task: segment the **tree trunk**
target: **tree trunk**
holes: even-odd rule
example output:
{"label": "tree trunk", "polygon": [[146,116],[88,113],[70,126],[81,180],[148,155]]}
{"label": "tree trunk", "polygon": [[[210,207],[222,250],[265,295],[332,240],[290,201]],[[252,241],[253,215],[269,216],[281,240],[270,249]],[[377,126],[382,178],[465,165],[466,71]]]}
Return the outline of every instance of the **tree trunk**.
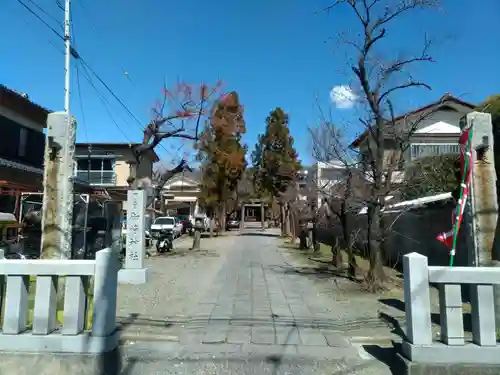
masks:
{"label": "tree trunk", "polygon": [[192,250],[200,250],[201,242],[201,233],[199,230],[195,230],[194,233],[193,239],[193,243]]}
{"label": "tree trunk", "polygon": [[219,222],[220,226],[219,230],[221,231],[225,231],[226,227],[226,205],[227,204],[223,203],[220,211],[219,218]]}
{"label": "tree trunk", "polygon": [[348,258],[348,275],[351,279],[356,277],[357,263],[355,258],[352,244],[351,231],[349,225],[349,220],[347,212],[341,212],[340,219],[342,228],[344,243]]}
{"label": "tree trunk", "polygon": [[317,222],[316,218],[313,218],[313,224],[311,232],[311,240],[314,253],[320,250],[320,246],[317,240],[318,240],[317,231]]}
{"label": "tree trunk", "polygon": [[283,204],[281,202],[280,205],[280,221],[281,235],[284,237],[286,235],[285,224],[285,209]]}
{"label": "tree trunk", "polygon": [[290,214],[290,210],[287,203],[285,210],[285,218],[284,216],[285,224],[285,236],[292,236],[291,231]]}
{"label": "tree trunk", "polygon": [[313,238],[313,231],[311,227],[310,229],[308,225],[307,234],[307,246],[308,250],[312,245],[312,247],[314,251]]}
{"label": "tree trunk", "polygon": [[337,237],[335,237],[335,239],[331,246],[332,258],[332,265],[335,267],[342,267],[343,263],[343,259],[340,247],[339,245],[339,241]]}
{"label": "tree trunk", "polygon": [[165,215],[166,214],[165,205],[165,201],[164,197],[160,195],[160,210],[162,215]]}
{"label": "tree trunk", "polygon": [[209,221],[209,237],[212,238],[213,236],[213,212],[210,216]]}
{"label": "tree trunk", "polygon": [[379,205],[369,204],[367,215],[368,223],[368,247],[370,266],[367,276],[367,281],[373,291],[383,290],[386,277],[383,266],[381,251],[381,243],[380,238],[382,229],[380,224],[381,214],[381,210]]}
{"label": "tree trunk", "polygon": [[265,214],[264,205],[262,201],[261,202],[261,229],[264,230],[265,228]]}
{"label": "tree trunk", "polygon": [[300,243],[299,248],[304,250],[309,248],[307,238],[308,235],[307,226],[302,223],[300,224],[299,241],[300,239],[299,245]]}

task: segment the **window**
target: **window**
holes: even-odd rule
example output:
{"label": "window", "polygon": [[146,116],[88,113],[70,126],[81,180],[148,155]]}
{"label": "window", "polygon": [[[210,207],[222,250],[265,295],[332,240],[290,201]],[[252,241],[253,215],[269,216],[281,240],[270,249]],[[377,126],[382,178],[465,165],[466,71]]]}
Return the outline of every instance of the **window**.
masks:
{"label": "window", "polygon": [[77,170],[85,171],[89,170],[89,160],[87,159],[78,159],[77,162]]}
{"label": "window", "polygon": [[154,224],[165,225],[174,225],[175,221],[174,222],[174,218],[157,218],[154,223]]}
{"label": "window", "polygon": [[23,157],[27,156],[26,155],[26,150],[28,134],[28,129],[24,127],[20,127],[19,140],[18,156]]}
{"label": "window", "polygon": [[434,155],[451,154],[458,154],[460,151],[460,147],[458,143],[440,143],[442,144],[434,143],[418,143],[414,144],[411,144],[411,159],[413,160],[421,157]]}
{"label": "window", "polygon": [[92,184],[99,185],[111,185],[115,184],[115,174],[114,167],[115,161],[114,159],[99,157],[83,157],[77,159],[77,178],[87,181]]}
{"label": "window", "polygon": [[112,171],[114,170],[113,165],[113,160],[109,159],[103,159],[102,162],[102,170],[107,171]]}
{"label": "window", "polygon": [[339,180],[343,178],[345,174],[345,170],[342,168],[322,168],[320,171],[320,179],[322,180],[335,181]]}

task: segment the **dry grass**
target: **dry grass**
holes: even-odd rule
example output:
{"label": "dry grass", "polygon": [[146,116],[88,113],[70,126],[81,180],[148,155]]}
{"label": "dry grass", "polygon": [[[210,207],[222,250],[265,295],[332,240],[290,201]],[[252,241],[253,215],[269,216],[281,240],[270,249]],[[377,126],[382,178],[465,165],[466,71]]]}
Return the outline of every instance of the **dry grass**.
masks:
{"label": "dry grass", "polygon": [[[289,252],[299,263],[312,266],[320,264],[325,268],[347,278],[348,277],[347,270],[348,266],[347,261],[348,259],[346,250],[341,250],[343,263],[341,267],[335,267],[332,263],[332,255],[330,246],[320,242],[320,250],[315,252],[311,249],[307,250],[300,250],[298,245],[286,241],[279,247],[290,250],[294,250]],[[387,278],[385,284],[384,295],[388,295],[398,297],[402,296],[403,279],[399,271],[390,267],[384,267],[384,271]],[[369,260],[356,254],[357,270],[357,279],[352,281],[361,285],[361,288],[369,289],[365,282],[365,276],[369,269]]]}

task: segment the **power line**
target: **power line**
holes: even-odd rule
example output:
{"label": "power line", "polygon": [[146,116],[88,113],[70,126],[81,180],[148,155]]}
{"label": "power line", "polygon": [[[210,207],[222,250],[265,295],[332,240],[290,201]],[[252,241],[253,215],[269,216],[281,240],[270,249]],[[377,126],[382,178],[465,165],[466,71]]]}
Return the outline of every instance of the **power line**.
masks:
{"label": "power line", "polygon": [[[144,131],[142,122],[138,119],[118,96],[114,92],[110,87],[90,66],[78,53],[75,48],[71,48],[71,55],[80,62],[80,66],[85,69],[87,76],[83,76],[96,91],[106,111],[121,133],[128,139],[128,138],[109,111],[105,104],[110,105],[109,101],[98,91],[96,86],[92,81],[88,72],[89,70],[92,74],[106,89],[122,107],[136,122],[139,126],[142,133]],[[66,40],[63,36],[27,5],[21,0],[17,0],[26,10],[34,16],[45,26],[49,29],[62,40]],[[174,157],[170,151],[166,149],[162,143],[158,145],[172,157]],[[47,14],[42,8],[35,4],[32,0],[28,0],[44,13]],[[56,0],[59,8],[64,9],[58,0]]]}
{"label": "power line", "polygon": [[35,12],[27,5],[21,0],[17,0],[19,4],[20,4],[29,12],[34,16],[41,22],[56,35],[61,39],[64,41],[64,36],[62,35],[50,25],[41,17]]}
{"label": "power line", "polygon": [[[117,95],[113,91],[107,84],[90,66],[78,53],[75,48],[71,48],[71,53],[73,57],[81,62],[96,78],[118,102],[125,110],[141,127],[141,131],[143,131],[142,127],[142,123],[131,111]],[[51,26],[42,18],[27,5],[21,0],[17,0],[22,6],[53,32],[61,39],[64,41],[64,37]]]}
{"label": "power line", "polygon": [[81,91],[81,90],[79,70],[77,67],[76,71],[77,81],[77,90],[79,99],[80,109],[82,117],[82,122],[83,124],[86,141],[89,142],[88,131],[87,133],[87,128],[83,106],[83,101]]}
{"label": "power line", "polygon": [[[82,1],[77,1],[76,4],[81,7],[81,8],[85,14],[93,28],[96,33],[96,34],[100,35],[104,34],[99,32],[100,31],[92,16],[90,14],[86,7]],[[130,83],[131,83],[134,88],[137,88],[135,84],[130,77],[127,72],[127,71],[122,63],[118,61],[118,64],[122,72]],[[99,38],[98,40],[102,41],[103,40]]]}
{"label": "power line", "polygon": [[[139,128],[142,132],[144,131],[142,122],[135,116],[123,102],[113,91],[95,71],[80,57],[79,58],[80,62],[82,63],[84,67],[90,71],[95,77],[107,90],[118,102],[135,121],[139,124]],[[161,142],[157,145],[166,152],[172,157],[174,157],[171,151],[165,148],[165,146]]]}
{"label": "power line", "polygon": [[[79,70],[77,66],[76,73],[77,83],[77,87],[78,97],[79,101],[82,120],[85,136],[86,141],[89,142],[88,132],[87,131],[87,127],[84,110],[83,105],[83,100],[81,92],[80,77]],[[72,32],[73,38],[73,44],[77,45],[76,44],[76,37],[74,31],[73,25],[71,25]]]}
{"label": "power line", "polygon": [[80,55],[79,59],[80,61],[94,76],[107,90],[115,99],[130,116],[141,126],[141,131],[143,130],[142,128],[143,124],[142,123],[131,111],[124,103],[113,91],[106,83],[89,65]]}
{"label": "power line", "polygon": [[[40,11],[55,22],[57,24],[61,27],[61,30],[64,30],[64,28],[60,21],[52,15],[46,11],[39,5],[34,1],[32,0],[26,0],[34,6]],[[63,10],[65,9],[63,8],[62,8]]]}
{"label": "power line", "polygon": [[97,94],[103,106],[103,107],[108,114],[112,121],[115,125],[119,131],[125,138],[130,143],[135,143],[131,141],[127,135],[120,126],[111,113],[111,112],[107,106],[111,106],[109,102],[96,87],[91,78],[90,75],[83,64],[81,64],[81,59],[80,62],[80,66],[82,69],[84,74],[83,76],[89,84],[93,87]]}

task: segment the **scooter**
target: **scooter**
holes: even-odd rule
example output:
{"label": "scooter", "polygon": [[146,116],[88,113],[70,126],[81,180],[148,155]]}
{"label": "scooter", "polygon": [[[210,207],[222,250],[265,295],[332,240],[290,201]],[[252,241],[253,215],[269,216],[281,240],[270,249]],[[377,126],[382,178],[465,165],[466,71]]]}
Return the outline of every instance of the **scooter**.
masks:
{"label": "scooter", "polygon": [[171,230],[162,230],[159,235],[157,241],[156,247],[157,253],[162,253],[167,252],[173,250],[173,234]]}

